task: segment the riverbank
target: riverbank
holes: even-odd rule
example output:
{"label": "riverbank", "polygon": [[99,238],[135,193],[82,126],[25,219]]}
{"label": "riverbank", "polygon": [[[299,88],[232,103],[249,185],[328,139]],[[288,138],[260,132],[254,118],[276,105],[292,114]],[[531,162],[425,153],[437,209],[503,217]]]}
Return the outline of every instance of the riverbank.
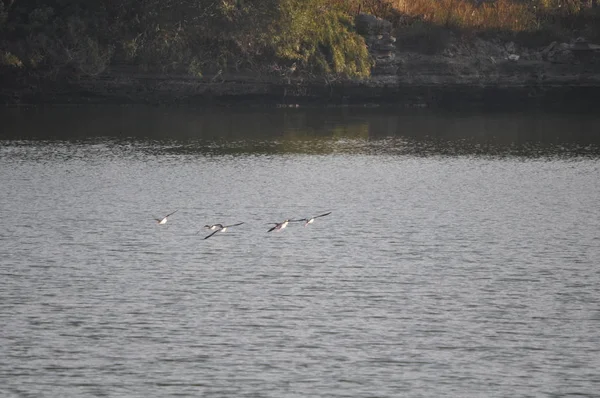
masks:
{"label": "riverbank", "polygon": [[11,105],[50,104],[120,104],[189,105],[302,106],[399,106],[409,108],[529,108],[594,110],[600,102],[600,45],[579,37],[558,41],[530,43],[474,36],[456,35],[450,30],[437,30],[441,36],[414,43],[404,36],[387,21],[363,13],[356,18],[356,30],[363,36],[373,63],[370,76],[366,78],[342,78],[338,75],[306,72],[276,65],[265,67],[196,76],[180,73],[144,73],[130,65],[110,65],[96,77],[61,78],[34,78],[9,71],[0,73],[0,103]]}

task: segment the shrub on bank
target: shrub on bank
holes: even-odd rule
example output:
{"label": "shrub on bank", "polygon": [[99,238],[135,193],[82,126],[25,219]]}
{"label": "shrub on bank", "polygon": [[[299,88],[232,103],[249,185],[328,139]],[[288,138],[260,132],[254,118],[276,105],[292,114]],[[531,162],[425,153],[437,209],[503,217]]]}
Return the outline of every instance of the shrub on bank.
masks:
{"label": "shrub on bank", "polygon": [[347,77],[363,77],[369,74],[371,63],[363,38],[354,31],[352,17],[326,0],[166,0],[125,0],[121,2],[84,3],[73,0],[54,0],[43,2],[19,0],[7,7],[0,0],[0,52],[18,58],[28,73],[57,77],[96,76],[108,68],[117,66],[158,73],[189,73],[196,76],[244,70],[260,70],[266,63],[288,67],[294,64],[299,72],[311,74],[334,74]]}
{"label": "shrub on bank", "polygon": [[365,77],[369,75],[372,63],[363,37],[355,32],[352,17],[337,7],[324,0],[282,0],[280,4],[280,14],[277,20],[271,42],[269,44],[277,59],[293,62],[312,73],[317,74],[333,74],[348,77]]}

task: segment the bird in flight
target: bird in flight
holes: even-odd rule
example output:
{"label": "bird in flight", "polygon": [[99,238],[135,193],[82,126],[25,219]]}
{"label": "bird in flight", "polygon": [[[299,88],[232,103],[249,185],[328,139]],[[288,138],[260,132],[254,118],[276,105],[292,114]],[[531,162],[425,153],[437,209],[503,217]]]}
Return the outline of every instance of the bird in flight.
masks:
{"label": "bird in flight", "polygon": [[287,225],[291,222],[305,221],[303,219],[299,220],[298,220],[287,219],[280,223],[270,223],[275,225],[275,226],[271,228],[266,232],[271,232],[275,230],[275,231],[279,232],[287,227]]}
{"label": "bird in flight", "polygon": [[168,214],[162,218],[158,218],[154,217],[154,221],[155,219],[157,221],[159,225],[165,224],[168,220],[168,216],[169,217],[177,212],[179,210],[175,210],[175,211],[169,214]]}
{"label": "bird in flight", "polygon": [[269,229],[267,232],[271,232],[275,230],[279,232],[280,231],[286,228],[289,222],[293,220],[287,219],[280,223],[271,223],[276,225],[275,226]]}
{"label": "bird in flight", "polygon": [[326,213],[312,217],[298,220],[294,220],[297,221],[305,221],[304,227],[305,227],[314,222],[316,218],[323,217],[328,215],[332,213],[330,212],[328,212]]}
{"label": "bird in flight", "polygon": [[204,239],[208,239],[214,235],[218,232],[226,232],[228,228],[244,224],[244,222],[234,224],[230,225],[215,224],[211,225],[205,225],[205,227],[211,230],[215,230],[213,232],[204,238]]}

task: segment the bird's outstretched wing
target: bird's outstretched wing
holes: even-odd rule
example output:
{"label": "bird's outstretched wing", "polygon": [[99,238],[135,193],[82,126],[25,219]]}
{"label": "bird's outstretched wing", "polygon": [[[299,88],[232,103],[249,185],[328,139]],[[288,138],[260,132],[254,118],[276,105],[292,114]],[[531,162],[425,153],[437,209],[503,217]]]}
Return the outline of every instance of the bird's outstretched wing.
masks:
{"label": "bird's outstretched wing", "polygon": [[277,228],[280,224],[278,224],[268,230],[267,232],[271,232]]}
{"label": "bird's outstretched wing", "polygon": [[238,223],[230,225],[224,226],[224,228],[227,228],[236,226],[244,224],[244,222],[239,222],[241,223]]}
{"label": "bird's outstretched wing", "polygon": [[204,240],[205,240],[211,237],[218,232],[222,230],[220,229],[218,229],[216,230],[204,238]]}
{"label": "bird's outstretched wing", "polygon": [[165,216],[166,217],[168,217],[174,214],[178,211],[178,209],[173,212]]}
{"label": "bird's outstretched wing", "polygon": [[332,213],[330,212],[328,212],[314,217],[312,218],[317,218],[329,215],[330,214]]}

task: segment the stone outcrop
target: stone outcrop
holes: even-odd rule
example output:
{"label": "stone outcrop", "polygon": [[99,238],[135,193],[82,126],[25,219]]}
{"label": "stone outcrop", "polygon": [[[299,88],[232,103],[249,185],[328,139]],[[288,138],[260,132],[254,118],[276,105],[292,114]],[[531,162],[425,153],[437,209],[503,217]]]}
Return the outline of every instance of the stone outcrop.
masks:
{"label": "stone outcrop", "polygon": [[395,74],[398,68],[395,61],[396,55],[396,38],[392,36],[392,24],[388,21],[382,19],[368,14],[361,13],[355,18],[355,23],[358,33],[364,36],[370,54],[373,58],[375,62],[372,72],[373,75],[384,75]]}
{"label": "stone outcrop", "polygon": [[[583,37],[568,43],[553,42],[539,48],[528,48],[512,41],[504,42],[498,39],[460,38],[449,32],[443,48],[436,52],[419,51],[413,47],[404,48],[396,43],[391,23],[371,15],[359,14],[355,21],[358,32],[363,35],[375,63],[371,80],[373,84],[392,85],[464,85],[487,86],[499,85],[515,87],[548,84],[589,84],[600,87],[600,45],[587,42]],[[401,36],[402,31],[396,33]]]}

